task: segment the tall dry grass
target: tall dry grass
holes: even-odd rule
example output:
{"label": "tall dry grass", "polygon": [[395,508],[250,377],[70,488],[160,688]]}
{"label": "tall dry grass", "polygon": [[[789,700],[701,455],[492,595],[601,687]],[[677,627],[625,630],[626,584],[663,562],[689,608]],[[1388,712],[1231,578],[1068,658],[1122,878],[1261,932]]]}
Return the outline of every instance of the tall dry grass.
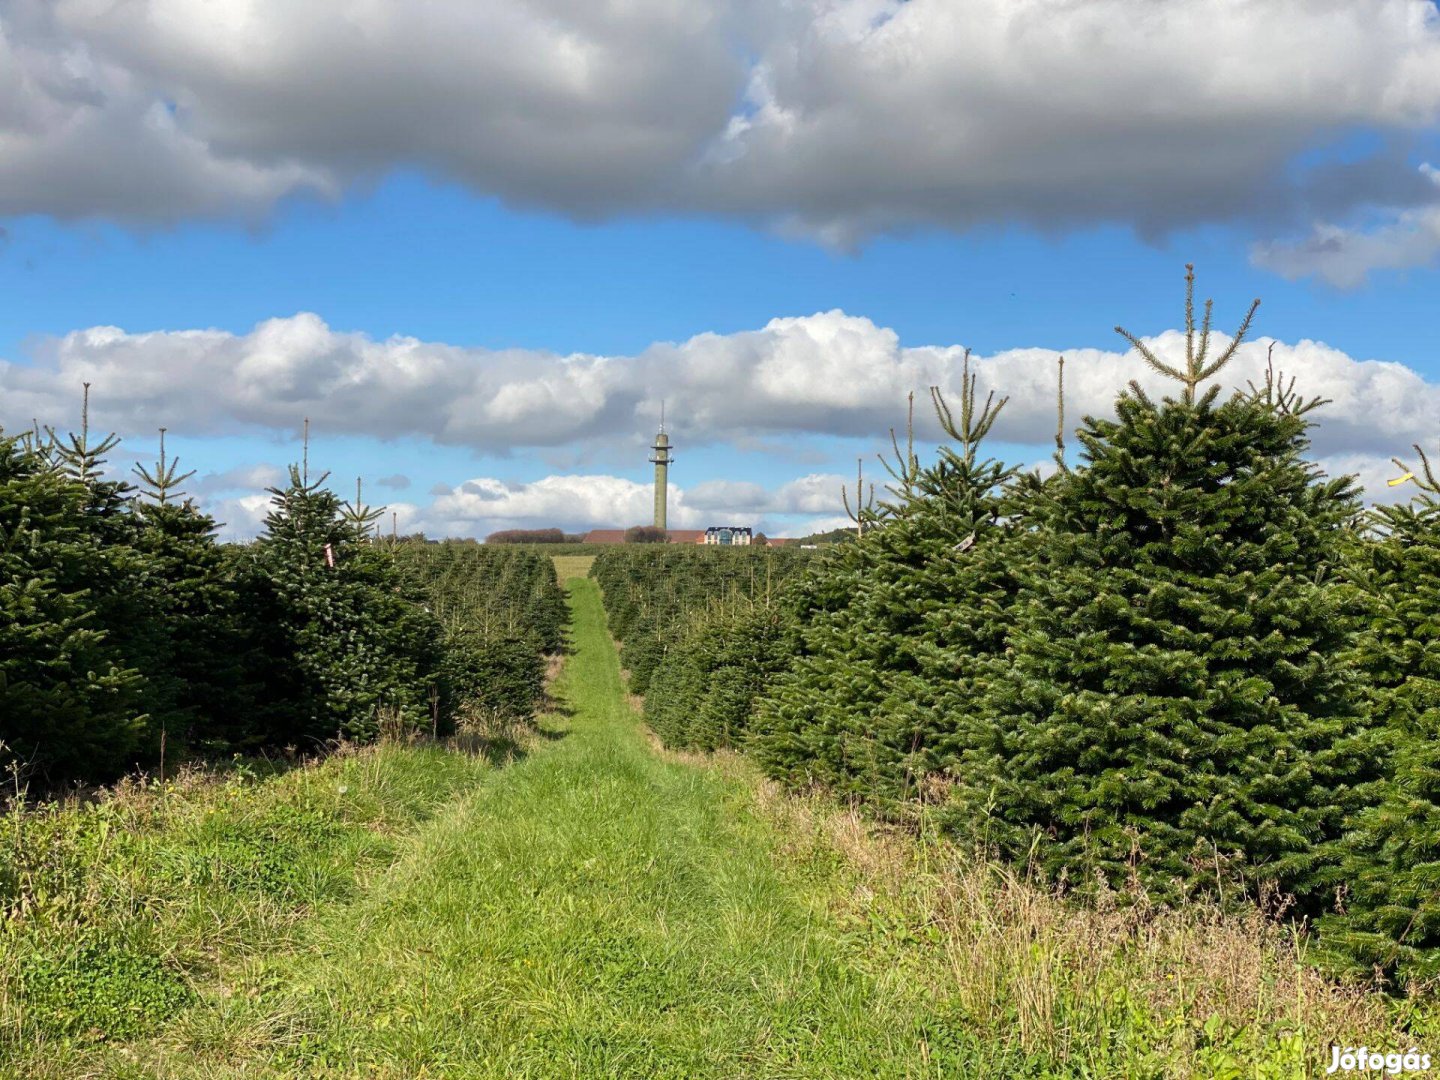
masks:
{"label": "tall dry grass", "polygon": [[[1238,912],[1198,903],[1176,909],[1154,906],[1142,895],[1104,894],[1082,905],[1024,873],[961,849],[941,837],[882,825],[819,791],[797,794],[762,780],[757,783],[758,811],[775,825],[783,861],[795,867],[839,863],[848,873],[852,888],[822,897],[838,925],[845,927],[857,962],[871,964],[880,976],[911,982],[922,998],[945,1003],[975,1029],[988,1032],[1017,1054],[1077,1063],[1104,1047],[1111,1062],[1115,1040],[1134,1040],[1137,1064],[1153,1060],[1163,1075],[1223,1075],[1231,1065],[1253,1075],[1309,1075],[1329,1059],[1329,1044],[1406,1048],[1439,1029],[1432,996],[1418,989],[1403,1001],[1383,994],[1375,984],[1338,981],[1315,964],[1303,930],[1266,915],[1259,907]],[[711,766],[732,771],[750,768],[738,755],[711,756]],[[700,763],[705,755],[671,755]]]}

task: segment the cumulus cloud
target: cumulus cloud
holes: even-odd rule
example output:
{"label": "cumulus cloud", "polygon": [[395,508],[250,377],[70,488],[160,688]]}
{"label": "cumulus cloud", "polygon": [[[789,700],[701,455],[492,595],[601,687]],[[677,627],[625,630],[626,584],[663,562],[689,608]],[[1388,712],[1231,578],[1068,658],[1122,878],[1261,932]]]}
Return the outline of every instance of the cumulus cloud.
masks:
{"label": "cumulus cloud", "polygon": [[[270,320],[241,336],[214,330],[131,333],[112,327],[91,328],[40,344],[30,364],[0,362],[0,421],[11,428],[73,415],[81,382],[90,382],[93,422],[125,434],[149,433],[159,426],[194,435],[298,431],[305,417],[328,434],[420,439],[493,453],[564,445],[576,449],[636,441],[654,430],[663,396],[674,436],[685,444],[754,445],[756,440],[812,434],[874,439],[902,420],[906,394],[916,390],[918,431],[925,440],[940,437],[925,390],[936,385],[953,401],[958,397],[963,349],[954,345],[903,345],[895,331],[838,310],[771,321],[761,329],[655,345],[629,358],[465,348],[401,337],[384,340],[333,330],[313,314]],[[1236,387],[1262,378],[1269,356],[1309,394],[1331,398],[1314,437],[1320,452],[1384,452],[1434,438],[1440,387],[1400,363],[1358,359],[1321,342],[1257,340],[1244,345],[1224,377]],[[1002,441],[1040,446],[1053,438],[1057,350],[1018,347],[972,359],[982,387],[1011,397],[994,434]],[[1064,350],[1070,417],[1108,413],[1117,392],[1135,377],[1154,392],[1167,392],[1165,381],[1123,350],[1089,347]],[[1184,355],[1184,335],[1168,329],[1146,338],[1154,350],[1176,362]]]}
{"label": "cumulus cloud", "polygon": [[[653,511],[653,485],[610,475],[552,475],[528,482],[508,482],[488,477],[470,479],[456,486],[435,485],[429,505],[401,501],[385,504],[381,530],[396,528],[402,533],[421,531],[433,536],[481,536],[505,528],[561,527],[573,531],[648,523]],[[839,493],[842,481],[838,476],[811,474],[769,489],[757,484],[700,483],[689,489],[669,486],[669,523],[674,528],[696,528],[734,520],[774,535],[822,531],[844,521]],[[220,534],[224,540],[247,540],[258,534],[271,504],[263,489],[279,477],[269,466],[240,468],[206,478],[195,490],[204,509],[222,523]]]}
{"label": "cumulus cloud", "polygon": [[[566,528],[623,527],[650,521],[653,510],[653,485],[606,475],[552,475],[527,483],[512,484],[493,478],[470,479],[449,493],[439,495],[425,512],[424,521],[439,535],[482,535],[503,527],[545,527],[559,525]],[[696,527],[702,512],[687,505],[681,490],[670,487],[669,520],[672,527]]]}
{"label": "cumulus cloud", "polygon": [[378,486],[393,490],[404,490],[409,488],[413,485],[410,477],[400,474],[395,474],[383,477],[375,481]]}
{"label": "cumulus cloud", "polygon": [[[562,527],[570,531],[648,523],[653,512],[653,485],[608,475],[552,475],[531,482],[511,483],[492,478],[474,478],[439,496],[416,516],[418,526],[437,535],[484,535],[502,528]],[[798,522],[803,524],[806,532],[815,531],[814,521],[828,529],[840,513],[841,477],[813,473],[770,489],[759,484],[718,481],[703,482],[690,488],[669,486],[668,519],[671,528],[700,528],[733,518],[773,535]]]}
{"label": "cumulus cloud", "polygon": [[[962,0],[804,0],[783,6],[744,0],[632,0],[622,5],[570,0],[441,0],[405,5],[352,1],[8,0],[0,21],[0,212],[161,222],[215,213],[255,214],[292,192],[335,193],[399,167],[418,167],[506,200],[582,217],[657,211],[729,215],[848,245],[876,233],[1014,220],[1058,228],[1113,220],[1152,232],[1200,222],[1330,220],[1361,205],[1419,206],[1429,197],[1406,179],[1405,149],[1440,116],[1440,19],[1431,0]],[[1358,128],[1381,132],[1386,148],[1358,165],[1295,169],[1296,159]]]}
{"label": "cumulus cloud", "polygon": [[838,475],[817,473],[798,478],[773,490],[757,483],[720,480],[702,482],[684,490],[684,502],[687,508],[706,512],[721,511],[761,513],[775,515],[833,514],[840,505],[840,490],[845,481]]}
{"label": "cumulus cloud", "polygon": [[200,499],[201,507],[213,517],[219,526],[218,535],[222,541],[233,542],[250,540],[261,532],[265,518],[271,508],[271,497],[261,492],[231,497]]}
{"label": "cumulus cloud", "polygon": [[557,206],[580,216],[658,194],[702,141],[722,125],[744,77],[725,25],[725,5],[645,0],[614,6],[556,0],[443,0],[414,6],[330,0],[299,5],[278,0],[218,4],[200,0],[10,0],[0,16],[0,206],[11,211],[162,221],[231,210],[244,212],[298,190],[330,191],[401,165],[428,168],[516,202]]}
{"label": "cumulus cloud", "polygon": [[1402,476],[1404,471],[1396,467],[1391,458],[1415,459],[1407,446],[1403,451],[1390,455],[1359,453],[1338,453],[1321,458],[1318,463],[1329,477],[1354,476],[1368,503],[1398,503],[1408,501],[1416,494],[1416,489],[1410,483],[1391,486],[1389,481]]}
{"label": "cumulus cloud", "polygon": [[800,229],[845,244],[877,231],[940,223],[960,227],[996,220],[1020,220],[1053,227],[1100,220],[1128,222],[1147,232],[1212,220],[1278,220],[1299,209],[1349,207],[1373,197],[1378,177],[1351,191],[1331,167],[1300,173],[1286,168],[1301,151],[1323,145],[1340,129],[1360,124],[1405,134],[1434,125],[1440,103],[1440,18],[1426,0],[1285,2],[1087,0],[996,0],[955,4],[949,0],[855,0],[805,5],[752,70],[747,113],[735,117],[713,153],[719,162],[709,176],[714,196],[741,211],[769,207]]}

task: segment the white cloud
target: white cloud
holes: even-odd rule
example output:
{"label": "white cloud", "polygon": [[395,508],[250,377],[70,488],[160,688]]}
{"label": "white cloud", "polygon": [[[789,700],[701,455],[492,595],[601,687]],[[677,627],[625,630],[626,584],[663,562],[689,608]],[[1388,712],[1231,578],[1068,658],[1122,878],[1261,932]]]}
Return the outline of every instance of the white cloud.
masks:
{"label": "white cloud", "polygon": [[[566,528],[623,527],[650,522],[653,512],[653,485],[606,475],[552,475],[527,483],[511,484],[492,478],[477,478],[464,483],[450,493],[438,496],[425,513],[425,521],[442,534],[481,535],[502,527],[531,527],[561,525]],[[679,528],[699,527],[704,513],[687,505],[683,492],[671,484],[668,508],[669,525]]]}
{"label": "white cloud", "polygon": [[[677,211],[740,217],[846,245],[879,232],[1013,220],[1058,228],[1115,220],[1151,233],[1198,222],[1243,221],[1269,228],[1307,218],[1330,220],[1360,206],[1420,207],[1429,197],[1404,163],[1406,143],[1435,128],[1440,110],[1440,19],[1431,0],[805,0],[780,5],[741,0],[506,0],[431,0],[424,4],[378,4],[368,0],[9,0],[0,14],[0,212],[160,222],[213,214],[257,215],[291,192],[333,194],[401,167],[418,167],[503,199],[585,218],[630,212]],[[1360,127],[1382,132],[1388,148],[1362,164],[1295,170],[1295,158]]]}
{"label": "white cloud", "polygon": [[230,542],[250,540],[261,532],[265,518],[271,509],[271,496],[261,493],[253,493],[248,495],[219,499],[199,499],[201,507],[214,518],[219,525],[218,536],[223,541]]}
{"label": "white cloud", "polygon": [[[475,478],[438,497],[414,517],[416,526],[433,535],[483,536],[503,528],[561,527],[571,531],[595,528],[623,528],[653,520],[653,484],[607,475],[553,475],[525,483],[509,483],[493,478]],[[670,485],[668,495],[668,522],[671,528],[701,528],[721,522],[747,524],[771,535],[787,534],[800,525],[806,533],[829,527],[841,515],[840,477],[813,473],[770,490],[760,484],[712,481],[686,488]]]}
{"label": "white cloud", "polygon": [[[894,331],[837,310],[799,318],[776,318],[760,330],[697,336],[681,343],[656,345],[633,357],[561,356],[538,351],[469,349],[399,337],[379,342],[361,334],[334,331],[313,314],[270,320],[241,336],[213,330],[128,333],[110,326],[78,331],[39,346],[32,364],[0,363],[0,422],[12,428],[74,416],[81,382],[91,382],[92,418],[96,426],[144,436],[163,424],[178,436],[298,431],[305,417],[326,434],[422,439],[496,453],[538,447],[635,444],[653,431],[663,396],[674,436],[683,444],[754,445],[756,440],[812,434],[876,439],[902,420],[906,394],[917,391],[917,430],[924,440],[939,437],[925,389],[933,384],[957,400],[963,350],[956,346],[903,346]],[[1235,386],[1262,379],[1270,345],[1278,368],[1299,377],[1300,389],[1334,399],[1321,413],[1315,438],[1318,451],[1390,453],[1415,441],[1430,443],[1437,434],[1440,386],[1400,363],[1357,359],[1321,342],[1256,340],[1243,346],[1225,377]],[[1011,399],[993,433],[998,441],[1043,446],[1053,438],[1057,350],[1017,348],[973,359],[983,393],[993,388]],[[1130,353],[1091,347],[1065,350],[1069,417],[1108,413],[1116,394],[1133,378],[1162,393],[1168,385]],[[1167,330],[1147,340],[1171,359],[1183,356],[1183,335]]]}
{"label": "white cloud", "polygon": [[768,489],[759,483],[719,480],[702,482],[684,490],[684,501],[687,508],[702,511],[756,512],[774,515],[833,513],[841,505],[840,492],[845,480],[840,476],[829,474],[810,474],[785,483],[777,489]]}
{"label": "white cloud", "polygon": [[1416,494],[1416,489],[1408,483],[1392,486],[1388,482],[1403,475],[1403,471],[1393,464],[1392,458],[1415,460],[1409,447],[1397,448],[1395,454],[1389,456],[1360,453],[1339,453],[1322,458],[1318,463],[1328,476],[1335,477],[1346,475],[1354,476],[1369,503],[1396,503],[1408,501]]}
{"label": "white cloud", "polygon": [[426,168],[520,203],[558,206],[581,215],[635,201],[663,198],[663,187],[709,134],[723,124],[744,74],[729,44],[724,5],[652,0],[603,5],[559,0],[436,0],[423,4],[379,4],[364,0],[229,0],[8,0],[0,21],[0,208],[70,217],[96,214],[143,221],[168,221],[200,214],[253,210],[297,189],[327,192],[402,165]]}

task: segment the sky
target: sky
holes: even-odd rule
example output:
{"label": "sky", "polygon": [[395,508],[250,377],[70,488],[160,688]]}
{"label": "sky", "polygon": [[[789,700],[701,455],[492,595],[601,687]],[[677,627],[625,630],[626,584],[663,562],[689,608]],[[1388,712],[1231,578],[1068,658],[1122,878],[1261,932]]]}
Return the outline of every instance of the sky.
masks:
{"label": "sky", "polygon": [[1273,362],[1331,404],[1315,414],[1314,455],[1331,474],[1355,473],[1374,498],[1394,497],[1392,457],[1440,443],[1440,14],[1434,0],[436,0],[415,4],[337,0],[0,0],[0,427],[75,427],[89,381],[92,425],[123,436],[113,467],[153,459],[160,427],[193,476],[187,487],[235,540],[253,535],[310,419],[312,463],[347,497],[358,480],[401,530],[480,538],[497,529],[622,527],[649,521],[652,442],[663,402],[672,442],[670,525],[748,524],[774,535],[799,535],[845,522],[839,491],[861,457],[871,478],[913,391],[922,456],[938,439],[927,388],[955,397],[967,348],[982,391],[1009,396],[989,450],[1021,466],[1046,461],[1054,443],[1056,358],[1065,355],[1068,416],[1105,415],[1130,378],[1165,390],[1114,329],[1119,323],[1168,357],[1183,355],[1184,265],[1195,264],[1197,299],[1214,298],[1218,348],[1260,297],[1253,330],[1219,380],[1242,387]]}

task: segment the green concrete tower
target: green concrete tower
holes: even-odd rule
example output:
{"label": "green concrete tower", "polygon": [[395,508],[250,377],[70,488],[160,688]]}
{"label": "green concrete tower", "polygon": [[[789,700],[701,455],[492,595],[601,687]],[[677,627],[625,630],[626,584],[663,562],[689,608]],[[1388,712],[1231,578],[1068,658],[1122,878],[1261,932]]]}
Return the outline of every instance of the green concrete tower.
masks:
{"label": "green concrete tower", "polygon": [[654,454],[649,460],[655,465],[654,496],[654,527],[661,529],[667,529],[668,466],[673,460],[669,439],[664,428],[663,403],[660,429],[652,447]]}

